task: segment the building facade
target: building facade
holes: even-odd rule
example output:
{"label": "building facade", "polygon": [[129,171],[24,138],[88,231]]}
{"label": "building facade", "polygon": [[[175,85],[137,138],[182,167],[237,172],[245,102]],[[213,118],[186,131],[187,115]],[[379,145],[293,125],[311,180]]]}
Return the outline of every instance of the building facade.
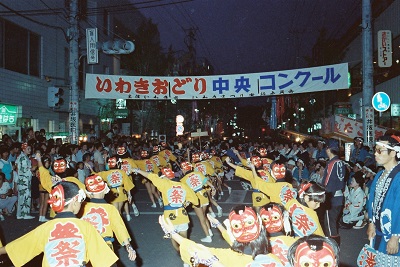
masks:
{"label": "building facade", "polygon": [[[70,82],[69,63],[69,27],[70,1],[41,1],[37,0],[25,1],[3,0],[0,5],[0,135],[5,134],[14,135],[16,131],[20,133],[30,126],[35,130],[44,129],[53,136],[68,135],[69,125]],[[134,41],[132,35],[144,18],[139,11],[135,9],[129,1],[119,1],[117,6],[113,0],[79,0],[78,5],[79,52],[79,60],[75,63],[79,70],[79,133],[87,133],[93,128],[98,134],[101,127],[100,114],[106,107],[114,104],[116,100],[86,100],[84,92],[85,73],[120,74],[120,55],[112,55],[103,53],[99,48],[98,64],[87,64],[86,49],[86,28],[97,28],[99,43],[117,39]],[[64,92],[63,99],[64,103],[55,108],[49,108],[48,103],[48,87],[61,88]]]}

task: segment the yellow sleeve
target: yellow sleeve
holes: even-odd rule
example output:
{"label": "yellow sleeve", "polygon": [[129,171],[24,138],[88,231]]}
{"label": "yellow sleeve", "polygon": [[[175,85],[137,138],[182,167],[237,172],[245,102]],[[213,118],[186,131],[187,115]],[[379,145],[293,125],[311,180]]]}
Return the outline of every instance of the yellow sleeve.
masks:
{"label": "yellow sleeve", "polygon": [[51,175],[49,171],[45,167],[41,166],[39,168],[40,182],[43,187],[46,191],[50,193],[52,189],[53,184],[52,181]]}
{"label": "yellow sleeve", "polygon": [[248,164],[247,159],[243,159],[243,157],[241,160],[241,164],[244,166],[248,166]]}
{"label": "yellow sleeve", "polygon": [[285,204],[288,200],[289,199],[284,199],[282,198],[288,195],[281,195],[282,190],[285,187],[292,189],[292,185],[288,183],[284,182],[274,183],[270,183],[264,182],[261,178],[261,182],[257,180],[257,188],[263,193],[270,197],[271,202],[274,202],[286,205]]}
{"label": "yellow sleeve", "polygon": [[187,184],[183,183],[181,183],[183,188],[185,189],[186,193],[186,201],[188,201],[192,203],[193,205],[198,206],[199,204],[199,200],[196,194]]}
{"label": "yellow sleeve", "polygon": [[255,180],[254,179],[253,174],[251,170],[247,170],[242,167],[238,166],[237,167],[235,171],[235,175],[246,180],[251,182]]}
{"label": "yellow sleeve", "polygon": [[5,247],[7,253],[14,266],[22,266],[38,255],[43,252],[43,249],[46,243],[46,238],[49,234],[48,230],[44,224],[43,224],[38,227],[19,238],[7,244]]}
{"label": "yellow sleeve", "polygon": [[230,246],[234,245],[233,244],[233,243],[226,229],[224,228],[223,232],[222,230],[221,233],[221,234],[223,238],[228,244]]}
{"label": "yellow sleeve", "polygon": [[118,258],[94,227],[88,222],[82,221],[82,223],[86,223],[88,225],[87,227],[86,235],[84,236],[86,245],[87,246],[86,250],[88,259],[93,267],[112,266],[118,259]]}
{"label": "yellow sleeve", "polygon": [[184,239],[180,245],[180,249],[181,259],[186,263],[191,264],[191,258],[194,253],[198,253],[198,254],[201,259],[201,253],[205,248],[211,254],[215,255],[218,259],[221,264],[225,266],[246,266],[253,261],[252,256],[238,253],[228,248],[217,248],[207,247],[197,243],[188,239]]}
{"label": "yellow sleeve", "polygon": [[113,231],[116,238],[121,245],[127,245],[122,243],[128,239],[130,242],[131,238],[125,224],[121,216],[121,215],[116,208],[112,205],[111,204],[109,208],[110,214],[110,219],[112,231]]}
{"label": "yellow sleeve", "polygon": [[147,179],[148,179],[152,182],[154,186],[158,188],[160,191],[159,187],[160,189],[161,187],[166,185],[166,183],[170,182],[161,178],[157,175],[152,173],[149,173]]}
{"label": "yellow sleeve", "polygon": [[123,186],[126,191],[128,191],[132,190],[135,186],[132,180],[133,179],[130,179],[128,175],[124,171],[120,170],[122,174],[123,178]]}

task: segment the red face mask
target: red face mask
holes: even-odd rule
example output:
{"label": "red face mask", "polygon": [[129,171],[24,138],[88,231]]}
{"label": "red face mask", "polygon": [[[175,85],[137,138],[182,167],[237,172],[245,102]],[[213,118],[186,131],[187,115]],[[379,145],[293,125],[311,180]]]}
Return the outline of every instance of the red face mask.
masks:
{"label": "red face mask", "polygon": [[166,167],[162,168],[161,169],[162,174],[166,176],[167,178],[172,179],[175,177],[174,172],[169,168],[164,168]]}
{"label": "red face mask", "polygon": [[248,207],[245,207],[245,210],[240,210],[238,215],[234,210],[229,215],[229,220],[233,236],[239,242],[247,243],[256,239],[259,235],[261,230],[261,226],[259,222],[256,214],[254,210]]}
{"label": "red face mask", "polygon": [[286,168],[284,164],[274,164],[272,170],[272,172],[273,176],[277,179],[281,179],[285,177],[286,172]]}
{"label": "red face mask", "polygon": [[56,185],[52,190],[49,196],[49,198],[48,202],[53,210],[56,212],[60,212],[64,209],[65,203],[64,191],[62,185]]}
{"label": "red face mask", "polygon": [[86,178],[85,181],[86,190],[89,192],[95,193],[99,193],[105,190],[107,186],[107,185],[102,178],[98,175],[91,175]]}
{"label": "red face mask", "polygon": [[262,207],[259,213],[262,220],[262,222],[268,233],[275,233],[281,231],[283,228],[283,215],[281,211],[278,206],[274,206],[272,207],[267,210],[263,208]]}
{"label": "red face mask", "polygon": [[147,158],[148,156],[148,152],[146,150],[142,150],[141,153],[141,157],[143,158]]}
{"label": "red face mask", "polygon": [[323,243],[322,249],[318,250],[318,251],[311,249],[308,243],[306,242],[300,244],[297,248],[295,253],[294,266],[297,267],[309,266],[310,267],[318,267],[323,266],[332,267],[336,266],[336,259],[334,251],[332,247],[328,244],[324,242]]}
{"label": "red face mask", "polygon": [[59,159],[54,161],[53,166],[54,172],[60,174],[60,173],[64,173],[66,169],[67,163],[65,159]]}
{"label": "red face mask", "polygon": [[260,156],[264,157],[265,156],[267,155],[267,151],[266,148],[260,148],[259,151]]}
{"label": "red face mask", "polygon": [[190,171],[192,170],[192,166],[189,162],[185,161],[183,162],[182,162],[180,166],[181,166],[182,170],[185,171],[185,172]]}
{"label": "red face mask", "polygon": [[121,146],[117,148],[117,154],[120,155],[124,155],[126,152],[126,150],[124,146]]}
{"label": "red face mask", "polygon": [[192,162],[195,163],[200,161],[200,154],[198,153],[194,153],[192,156]]}
{"label": "red face mask", "polygon": [[117,159],[116,157],[112,157],[108,159],[108,162],[109,168],[115,168],[115,167],[117,164]]}
{"label": "red face mask", "polygon": [[252,156],[254,157],[251,157],[251,163],[257,168],[261,167],[262,163],[260,157],[256,156]]}

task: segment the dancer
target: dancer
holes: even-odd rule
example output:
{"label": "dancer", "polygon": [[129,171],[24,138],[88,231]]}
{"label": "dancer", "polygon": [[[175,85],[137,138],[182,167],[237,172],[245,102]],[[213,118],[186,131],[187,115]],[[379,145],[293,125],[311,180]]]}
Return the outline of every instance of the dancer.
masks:
{"label": "dancer", "polygon": [[107,203],[104,199],[105,196],[110,190],[107,185],[101,177],[95,174],[93,174],[85,179],[85,185],[87,194],[90,198],[90,202],[84,202],[81,211],[78,215],[81,219],[87,221],[93,225],[106,242],[113,251],[114,234],[121,246],[124,246],[128,254],[129,260],[134,261],[136,258],[136,252],[132,247],[130,243],[131,239],[124,222],[118,210],[112,205]]}
{"label": "dancer", "polygon": [[208,220],[206,218],[206,214],[209,203],[208,193],[204,186],[209,186],[215,194],[215,188],[202,173],[193,170],[192,165],[188,162],[181,162],[181,168],[183,172],[184,176],[180,181],[186,184],[191,188],[193,192],[195,192],[199,200],[199,206],[192,206],[199,220],[206,237],[201,239],[202,242],[208,242],[208,243],[212,242],[212,238],[213,234]]}
{"label": "dancer", "polygon": [[[139,169],[135,169],[134,172],[142,175],[153,183],[162,194],[164,204],[164,216],[170,218],[174,226],[174,229],[182,236],[186,238],[189,227],[189,218],[185,207],[190,203],[196,206],[200,203],[196,195],[186,184],[179,182],[171,181],[174,177],[173,171],[169,168],[161,168],[161,176],[151,173],[145,172]],[[175,240],[171,240],[174,248],[179,252],[179,245]]]}
{"label": "dancer", "polygon": [[[39,254],[44,253],[42,266],[83,266],[90,262],[92,266],[111,266],[119,259],[107,245],[95,228],[89,223],[74,217],[80,210],[82,201],[85,199],[85,194],[75,183],[63,181],[54,187],[50,195],[51,208],[57,212],[57,216],[52,220],[48,221],[21,237],[0,248],[0,254],[7,254],[10,259],[15,266],[23,266]],[[68,250],[63,249],[68,247]]]}

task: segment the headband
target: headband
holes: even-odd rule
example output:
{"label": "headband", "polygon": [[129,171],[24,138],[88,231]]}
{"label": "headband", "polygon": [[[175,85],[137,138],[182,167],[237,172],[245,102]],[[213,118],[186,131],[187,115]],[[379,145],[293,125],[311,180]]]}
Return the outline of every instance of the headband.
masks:
{"label": "headband", "polygon": [[[376,145],[378,145],[384,147],[388,149],[393,150],[396,152],[396,156],[399,157],[400,157],[400,146],[391,146],[388,144],[383,143],[378,141],[377,143],[376,141]],[[391,137],[398,141],[399,137],[392,135]]]}
{"label": "headband", "polygon": [[305,191],[312,186],[312,183],[308,182],[309,183],[302,184],[299,190],[299,198],[303,198],[305,194],[311,196],[325,195],[325,191],[320,192],[308,193],[306,194]]}

